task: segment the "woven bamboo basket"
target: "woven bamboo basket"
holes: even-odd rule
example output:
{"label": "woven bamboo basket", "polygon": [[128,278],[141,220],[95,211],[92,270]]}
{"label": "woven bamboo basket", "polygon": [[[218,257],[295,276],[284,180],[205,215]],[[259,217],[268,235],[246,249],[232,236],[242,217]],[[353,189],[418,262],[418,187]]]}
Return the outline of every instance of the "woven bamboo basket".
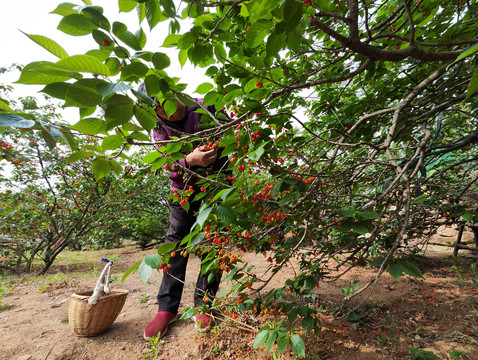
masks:
{"label": "woven bamboo basket", "polygon": [[93,290],[76,293],[71,295],[71,300],[68,313],[69,325],[72,331],[78,335],[87,337],[99,335],[107,330],[113,323],[123,308],[128,292],[127,290],[119,289],[115,289],[106,294],[103,294],[95,305],[88,304],[88,300],[93,293]]}

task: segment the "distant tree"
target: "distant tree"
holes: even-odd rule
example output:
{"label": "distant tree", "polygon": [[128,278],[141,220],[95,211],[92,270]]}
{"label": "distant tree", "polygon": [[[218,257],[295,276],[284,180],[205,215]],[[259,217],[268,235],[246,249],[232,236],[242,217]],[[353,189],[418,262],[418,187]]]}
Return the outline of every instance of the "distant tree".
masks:
{"label": "distant tree", "polygon": [[[163,177],[138,168],[139,155],[134,153],[123,161],[129,164],[127,170],[106,176],[100,180],[96,179],[91,169],[91,163],[86,159],[72,162],[70,149],[64,145],[49,148],[42,137],[36,132],[12,129],[3,132],[0,138],[0,165],[4,170],[1,175],[0,212],[3,220],[0,225],[0,249],[2,253],[2,267],[16,272],[38,270],[42,273],[46,272],[60,253],[66,248],[81,250],[84,246],[100,248],[119,246],[124,239],[130,239],[136,242],[143,248],[154,241],[158,242],[165,231],[167,212],[164,202],[165,190]],[[29,97],[19,100],[23,110],[29,110],[48,127],[52,117],[59,119],[56,107],[50,103],[40,108],[34,98]],[[84,148],[99,147],[95,138],[89,135],[79,139]]]}

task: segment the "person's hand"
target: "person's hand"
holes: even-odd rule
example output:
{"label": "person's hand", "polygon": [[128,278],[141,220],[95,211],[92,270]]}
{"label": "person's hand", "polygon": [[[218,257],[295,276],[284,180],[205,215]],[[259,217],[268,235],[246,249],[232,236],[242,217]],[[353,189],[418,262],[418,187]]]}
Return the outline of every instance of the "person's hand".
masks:
{"label": "person's hand", "polygon": [[202,148],[195,148],[191,153],[186,156],[186,161],[189,166],[199,166],[206,167],[215,161],[217,157],[217,152],[213,149],[205,150],[205,149],[201,147]]}

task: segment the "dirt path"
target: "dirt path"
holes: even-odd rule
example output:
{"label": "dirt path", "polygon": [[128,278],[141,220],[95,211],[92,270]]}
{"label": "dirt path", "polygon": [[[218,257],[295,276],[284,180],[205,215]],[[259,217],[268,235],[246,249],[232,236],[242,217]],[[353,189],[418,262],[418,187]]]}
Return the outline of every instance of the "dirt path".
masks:
{"label": "dirt path", "polygon": [[[470,360],[478,360],[478,276],[469,265],[477,260],[466,251],[460,252],[459,260],[450,258],[454,248],[442,246],[430,246],[424,256],[417,257],[417,262],[426,279],[397,281],[388,275],[382,276],[374,289],[361,299],[355,299],[351,306],[363,304],[357,311],[362,321],[351,322],[344,319],[332,320],[329,314],[341,301],[341,290],[351,278],[363,283],[373,275],[372,270],[355,269],[344,279],[334,284],[323,284],[317,292],[318,297],[315,301],[322,321],[322,330],[319,335],[304,335],[310,359],[413,359],[408,346],[431,351],[444,360],[452,350],[464,351]],[[12,305],[9,309],[0,312],[0,359],[10,360],[65,359],[153,359],[152,349],[142,338],[144,327],[155,314],[157,307],[155,297],[160,280],[159,273],[153,274],[150,283],[145,285],[136,274],[131,275],[122,287],[130,291],[124,307],[117,320],[105,334],[91,338],[84,338],[73,335],[66,321],[71,293],[93,288],[101,264],[90,260],[103,256],[115,258],[114,275],[119,283],[125,270],[144,256],[155,251],[140,252],[131,246],[120,249],[69,255],[51,269],[50,274],[41,278],[25,278],[2,300]],[[223,326],[206,335],[198,334],[191,322],[181,320],[172,325],[164,343],[158,346],[158,359],[272,359],[264,350],[252,350],[254,335],[249,332]],[[193,286],[199,267],[198,259],[191,259],[186,280],[187,284],[181,307],[192,305]],[[454,241],[454,230],[445,229],[431,242],[443,245]],[[268,265],[263,256],[247,256],[256,264],[258,273]],[[259,327],[267,319],[267,315],[257,319],[246,317],[237,320],[253,322]],[[292,270],[286,268],[279,278],[283,280]],[[293,358],[288,352],[282,358]]]}

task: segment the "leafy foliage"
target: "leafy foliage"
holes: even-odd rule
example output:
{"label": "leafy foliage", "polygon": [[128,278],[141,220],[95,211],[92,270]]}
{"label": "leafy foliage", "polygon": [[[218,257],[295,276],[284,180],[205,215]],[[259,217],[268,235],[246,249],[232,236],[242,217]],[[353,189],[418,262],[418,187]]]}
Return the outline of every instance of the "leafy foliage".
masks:
{"label": "leafy foliage", "polygon": [[[188,105],[195,104],[178,77],[166,71],[172,61],[166,51],[154,52],[143,50],[148,37],[143,29],[131,30],[124,24],[107,20],[99,6],[62,3],[53,12],[62,16],[58,29],[73,36],[92,35],[98,47],[70,57],[54,41],[29,35],[34,41],[59,57],[57,63],[36,61],[24,67],[19,83],[45,85],[44,92],[80,109],[80,119],[72,128],[103,138],[102,146],[72,148],[71,162],[93,156],[93,170],[98,180],[121,171],[120,155],[132,146],[150,145],[150,154],[143,159],[155,171],[180,166],[178,161],[197,144],[222,147],[222,156],[228,156],[233,176],[223,177],[184,169],[187,176],[198,175],[203,202],[193,231],[184,239],[182,251],[205,255],[203,269],[227,272],[233,293],[245,299],[237,311],[263,311],[280,298],[281,311],[288,313],[289,327],[295,329],[294,321],[301,319],[302,328],[309,330],[318,327],[311,308],[299,304],[333,268],[357,266],[380,259],[378,275],[387,270],[398,279],[403,273],[418,277],[421,271],[402,256],[403,246],[433,234],[438,222],[462,222],[476,219],[470,194],[476,193],[476,146],[478,137],[476,98],[477,85],[476,54],[476,1],[375,1],[371,2],[314,0],[183,2],[149,0],[145,1],[119,1],[119,11],[136,13],[152,29],[161,21],[169,21],[170,33],[164,38],[163,48],[177,48],[179,64],[189,62],[204,70],[210,81],[197,85],[196,92],[205,98],[197,111],[203,113],[200,132],[164,143],[159,147],[148,139],[156,120],[150,107],[156,98],[170,115],[176,111],[174,96]],[[51,147],[58,138],[68,139],[69,127],[43,128],[29,114],[13,112],[5,101],[0,114],[0,125],[38,129]],[[298,262],[296,276],[260,298],[256,297],[278,271],[295,258]],[[278,351],[285,348],[280,325],[261,330],[256,344],[271,350],[276,339]],[[258,276],[241,258],[242,251],[262,253],[271,264],[267,272]],[[158,264],[167,264],[170,255],[161,253],[139,266],[146,275]],[[293,351],[301,357],[305,352],[296,333],[288,337]],[[187,189],[170,196],[188,209]],[[347,298],[368,287],[373,281],[349,292]],[[134,89],[144,81],[147,96]],[[192,25],[182,30],[182,18],[192,20]],[[203,106],[214,105],[218,113],[209,114]],[[230,113],[234,121],[227,122],[221,110]],[[98,108],[105,116],[93,115]]]}

